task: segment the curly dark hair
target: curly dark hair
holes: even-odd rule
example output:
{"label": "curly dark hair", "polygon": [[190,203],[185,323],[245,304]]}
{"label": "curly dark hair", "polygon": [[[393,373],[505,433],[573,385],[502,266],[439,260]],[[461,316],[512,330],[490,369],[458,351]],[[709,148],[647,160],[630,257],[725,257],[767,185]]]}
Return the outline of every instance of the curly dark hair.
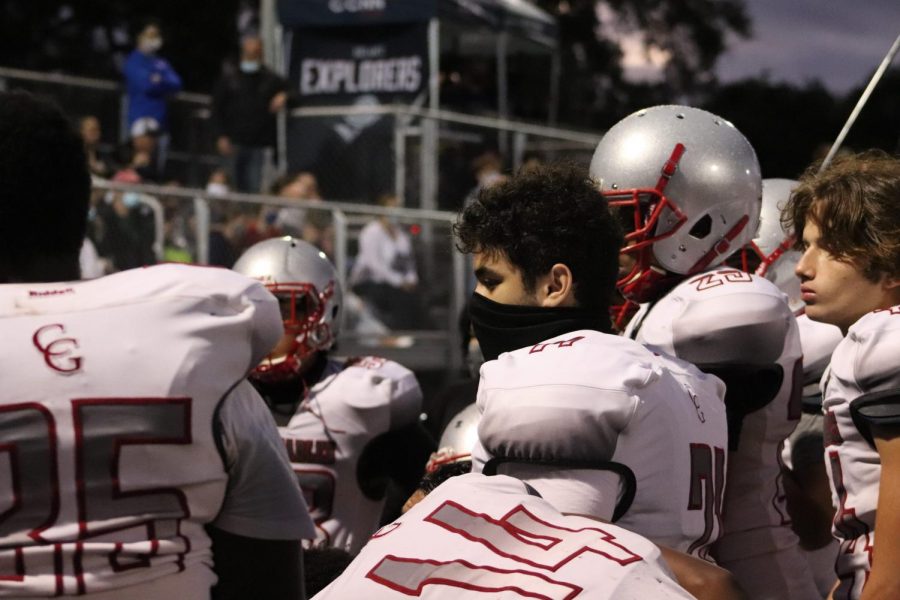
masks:
{"label": "curly dark hair", "polygon": [[461,212],[454,227],[458,249],[465,253],[478,252],[503,256],[521,271],[525,289],[533,293],[537,278],[547,273],[555,263],[566,264],[573,273],[575,298],[582,307],[604,309],[608,306],[615,287],[618,270],[618,254],[623,242],[623,233],[617,220],[609,211],[606,201],[584,170],[573,165],[553,165],[536,167],[520,172],[510,180],[482,190],[476,200]]}
{"label": "curly dark hair", "polygon": [[819,175],[817,163],[807,170],[782,211],[781,218],[785,230],[794,232],[798,246],[802,250],[802,232],[808,220],[815,223],[820,230],[819,245],[835,257],[857,266],[866,278],[874,282],[879,280],[881,276],[900,277],[900,160],[880,150],[871,150],[857,154],[851,154],[838,158]]}
{"label": "curly dark hair", "polygon": [[461,460],[444,464],[440,466],[433,472],[425,475],[419,484],[419,488],[426,494],[431,492],[444,482],[453,477],[471,472],[472,468],[472,460]]}
{"label": "curly dark hair", "polygon": [[[55,278],[67,279],[78,272],[78,257],[85,235],[91,182],[86,155],[81,137],[56,105],[23,92],[0,93],[0,229],[0,281],[51,281]],[[36,272],[36,264],[56,265],[57,270]]]}

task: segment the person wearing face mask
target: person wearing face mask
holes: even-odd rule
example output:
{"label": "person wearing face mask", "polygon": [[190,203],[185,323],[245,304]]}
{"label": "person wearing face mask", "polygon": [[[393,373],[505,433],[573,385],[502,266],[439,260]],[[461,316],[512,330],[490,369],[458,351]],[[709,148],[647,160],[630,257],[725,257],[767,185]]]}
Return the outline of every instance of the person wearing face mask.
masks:
{"label": "person wearing face mask", "polygon": [[[359,250],[350,275],[350,281],[354,292],[367,302],[381,321],[393,329],[414,329],[422,325],[421,307],[418,292],[418,278],[411,237],[393,214],[389,213],[370,221],[361,231],[359,237]],[[391,209],[399,206],[399,199],[394,194],[383,194],[376,203],[383,208]]]}
{"label": "person wearing face mask", "polygon": [[256,36],[248,36],[241,41],[241,53],[238,68],[227,70],[216,84],[213,95],[212,121],[217,143],[217,150],[223,159],[223,166],[228,170],[237,192],[259,193],[262,188],[262,176],[266,150],[276,147],[276,114],[286,106],[287,98],[287,82],[262,64],[263,52],[261,39]]}
{"label": "person wearing face mask", "polygon": [[138,35],[136,49],[130,53],[123,67],[128,103],[128,130],[132,130],[136,123],[143,119],[147,122],[152,121],[157,125],[159,138],[155,169],[162,172],[164,165],[168,142],[167,100],[182,89],[182,80],[167,60],[157,55],[164,42],[158,25],[154,21],[145,25]]}
{"label": "person wearing face mask", "polygon": [[510,474],[510,469],[545,481],[550,503],[581,503],[578,513],[593,515],[643,535],[660,545],[704,559],[722,531],[722,494],[726,469],[727,428],[723,382],[685,362],[650,351],[634,341],[612,334],[608,308],[613,296],[623,232],[586,173],[573,167],[540,167],[486,189],[460,215],[455,228],[458,249],[472,255],[477,285],[469,306],[473,330],[484,356],[476,403],[481,416],[477,442],[471,452],[474,472]]}

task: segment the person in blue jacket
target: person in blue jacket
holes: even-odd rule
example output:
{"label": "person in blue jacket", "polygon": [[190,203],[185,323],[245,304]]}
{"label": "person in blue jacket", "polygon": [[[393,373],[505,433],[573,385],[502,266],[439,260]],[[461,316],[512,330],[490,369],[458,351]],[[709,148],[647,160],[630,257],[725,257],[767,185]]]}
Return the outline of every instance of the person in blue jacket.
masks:
{"label": "person in blue jacket", "polygon": [[129,132],[139,119],[154,119],[160,130],[158,165],[161,170],[164,161],[165,151],[168,144],[167,98],[182,90],[182,82],[180,77],[168,62],[157,54],[162,45],[163,41],[159,26],[154,22],[147,23],[138,35],[136,49],[129,54],[123,67],[128,98],[128,124]]}

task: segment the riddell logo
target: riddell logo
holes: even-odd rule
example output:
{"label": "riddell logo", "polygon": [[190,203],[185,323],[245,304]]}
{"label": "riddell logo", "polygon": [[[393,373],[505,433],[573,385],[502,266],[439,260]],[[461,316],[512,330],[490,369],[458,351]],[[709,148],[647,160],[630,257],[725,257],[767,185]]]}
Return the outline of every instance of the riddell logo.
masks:
{"label": "riddell logo", "polygon": [[79,348],[77,340],[71,337],[58,337],[66,334],[63,324],[51,324],[39,328],[33,335],[33,344],[41,353],[47,366],[55,371],[65,374],[71,374],[80,370],[82,365],[82,356],[73,356],[73,352]]}
{"label": "riddell logo", "polygon": [[71,288],[58,289],[44,290],[29,290],[29,297],[43,297],[56,296],[68,294],[75,293],[75,289]]}

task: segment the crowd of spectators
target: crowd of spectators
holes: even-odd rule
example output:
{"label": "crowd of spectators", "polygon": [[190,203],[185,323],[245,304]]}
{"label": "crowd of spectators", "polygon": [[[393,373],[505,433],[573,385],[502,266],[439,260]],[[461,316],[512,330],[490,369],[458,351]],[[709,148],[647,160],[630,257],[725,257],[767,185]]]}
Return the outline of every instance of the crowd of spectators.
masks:
{"label": "crowd of spectators", "polygon": [[[213,91],[209,122],[218,165],[208,164],[206,191],[210,201],[208,263],[229,268],[246,248],[266,238],[289,235],[313,244],[333,260],[336,256],[334,223],[315,174],[307,169],[277,176],[274,167],[276,140],[276,115],[290,104],[287,82],[263,65],[263,46],[258,35],[250,34],[241,39],[239,61],[226,65]],[[167,165],[170,135],[169,100],[182,89],[182,81],[175,69],[160,53],[164,41],[159,23],[147,23],[136,37],[136,46],[122,66],[128,103],[126,138],[116,145],[102,128],[109,114],[80,114],[79,127],[93,178],[126,184],[150,184],[178,187],[182,185]],[[83,272],[89,278],[161,261],[194,262],[199,261],[194,206],[182,198],[136,192],[96,191],[92,197],[88,233],[82,253]],[[420,288],[414,223],[401,221],[387,213],[366,223],[351,222],[348,277],[354,302],[381,324],[372,330],[429,328],[435,321],[428,309],[429,299]],[[505,179],[500,154],[488,149],[468,165],[476,185],[469,194],[473,197],[482,189]],[[215,200],[234,192],[266,194],[297,203],[263,204],[234,202],[234,198]],[[387,210],[402,205],[404,201],[392,194],[382,194],[376,202]],[[155,210],[163,208],[163,243],[159,244]]]}

